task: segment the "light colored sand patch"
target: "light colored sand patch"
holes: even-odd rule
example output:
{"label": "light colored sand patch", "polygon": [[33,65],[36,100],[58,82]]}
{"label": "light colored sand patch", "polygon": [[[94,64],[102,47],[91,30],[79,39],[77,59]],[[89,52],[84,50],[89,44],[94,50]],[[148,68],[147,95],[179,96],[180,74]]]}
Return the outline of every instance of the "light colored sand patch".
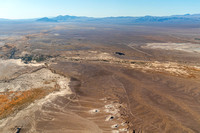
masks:
{"label": "light colored sand patch", "polygon": [[72,51],[68,51],[67,54],[69,57],[65,57],[66,59],[81,60],[115,60],[115,57],[114,57],[108,53],[103,52],[105,53],[103,53],[95,51],[86,51],[88,52],[82,51],[75,51],[77,52]]}
{"label": "light colored sand patch", "polygon": [[7,65],[12,64],[10,65],[24,66],[40,66],[45,64],[43,63],[32,63],[26,64],[21,61],[21,59],[12,59],[6,60],[0,59],[0,64]]}
{"label": "light colored sand patch", "polygon": [[122,128],[118,130],[121,132],[127,132],[129,130],[126,128]]}
{"label": "light colored sand patch", "polygon": [[163,63],[159,62],[155,61],[157,62],[150,62],[143,64],[131,64],[131,66],[132,68],[141,69],[144,71],[151,71],[162,72],[166,72],[171,74],[180,75],[184,75],[189,76],[189,72],[187,70],[185,66],[182,66],[176,63],[172,62]]}
{"label": "light colored sand patch", "polygon": [[100,59],[104,59],[109,60],[114,58],[109,54],[107,53],[101,53],[97,55],[97,58]]}
{"label": "light colored sand patch", "polygon": [[45,64],[37,63],[33,63],[27,64],[23,63],[20,59],[12,59],[6,60],[0,59],[0,80],[8,79],[12,78],[15,74],[19,73],[19,71],[23,71],[27,69],[27,68],[30,69],[30,68],[43,66]]}
{"label": "light colored sand patch", "polygon": [[184,43],[147,43],[147,45],[142,47],[145,48],[158,49],[171,50],[178,50],[188,52],[195,52],[200,53],[200,44]]}
{"label": "light colored sand patch", "polygon": [[105,110],[104,111],[113,115],[117,115],[119,111],[119,108],[120,104],[116,103],[112,103],[114,104],[109,104],[105,105]]}
{"label": "light colored sand patch", "polygon": [[33,73],[24,74],[8,82],[1,81],[0,84],[0,92],[11,91],[26,91],[30,89],[37,88],[46,88],[48,89],[53,87],[58,84],[61,88],[65,88],[69,85],[67,84],[66,83],[66,78],[63,77],[57,74],[52,73],[50,70],[44,68],[42,69],[37,71]]}

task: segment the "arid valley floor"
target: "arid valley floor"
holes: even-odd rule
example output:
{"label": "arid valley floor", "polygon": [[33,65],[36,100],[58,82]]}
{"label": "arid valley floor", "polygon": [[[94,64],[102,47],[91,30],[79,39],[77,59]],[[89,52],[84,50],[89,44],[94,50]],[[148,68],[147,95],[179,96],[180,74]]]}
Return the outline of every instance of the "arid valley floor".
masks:
{"label": "arid valley floor", "polygon": [[127,133],[200,133],[200,38],[200,26],[195,27],[189,26],[177,26],[123,25],[64,23],[33,23],[26,22],[20,23],[1,24],[0,31],[0,133],[15,133],[19,131],[23,133]]}

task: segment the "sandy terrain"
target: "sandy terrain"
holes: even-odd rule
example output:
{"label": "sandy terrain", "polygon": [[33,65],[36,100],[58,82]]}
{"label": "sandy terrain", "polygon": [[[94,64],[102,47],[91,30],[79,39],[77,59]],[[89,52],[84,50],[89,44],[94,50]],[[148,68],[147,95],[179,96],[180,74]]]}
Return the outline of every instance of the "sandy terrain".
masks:
{"label": "sandy terrain", "polygon": [[49,24],[43,23],[36,23],[32,24],[28,23],[19,24],[17,25],[9,25],[0,28],[0,59],[0,132],[11,133],[19,131],[21,133],[78,133],[142,133],[200,133],[200,85],[199,81],[200,77],[200,58],[198,41],[194,39],[199,37],[199,28],[183,27],[175,28],[168,25],[161,27],[157,26],[121,25],[83,24],[53,23]]}
{"label": "sandy terrain", "polygon": [[23,71],[27,72],[26,71],[28,68],[29,70],[30,71],[32,67],[40,67],[44,65],[44,64],[39,63],[33,64],[24,64],[20,59],[16,60],[12,59],[8,60],[4,60],[0,59],[0,80],[3,80],[11,78],[16,75],[17,76],[20,72],[21,70],[21,72]]}
{"label": "sandy terrain", "polygon": [[143,48],[147,48],[158,49],[173,50],[178,50],[188,52],[193,52],[200,53],[200,44],[184,43],[149,43],[145,46],[143,46]]}

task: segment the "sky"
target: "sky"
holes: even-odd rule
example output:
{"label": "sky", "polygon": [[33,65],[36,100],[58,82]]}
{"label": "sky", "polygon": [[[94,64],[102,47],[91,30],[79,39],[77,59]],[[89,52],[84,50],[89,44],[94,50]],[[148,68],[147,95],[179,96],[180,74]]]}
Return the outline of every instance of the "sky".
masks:
{"label": "sky", "polygon": [[42,17],[51,17],[61,15],[87,16],[90,17],[100,17],[121,16],[147,16],[145,15],[160,16],[178,15],[187,14],[200,14],[200,0],[0,0],[0,18],[15,19],[39,18]]}

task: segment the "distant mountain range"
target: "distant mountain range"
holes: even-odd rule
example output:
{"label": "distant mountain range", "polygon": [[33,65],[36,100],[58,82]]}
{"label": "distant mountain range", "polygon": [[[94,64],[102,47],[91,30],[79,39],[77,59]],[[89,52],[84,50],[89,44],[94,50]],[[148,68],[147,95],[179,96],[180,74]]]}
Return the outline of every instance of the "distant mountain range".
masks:
{"label": "distant mountain range", "polygon": [[65,22],[80,21],[86,21],[95,19],[96,18],[85,17],[71,16],[68,15],[64,16],[61,15],[56,17],[50,18],[46,17],[38,19],[35,21],[49,22]]}
{"label": "distant mountain range", "polygon": [[70,15],[62,16],[60,14],[60,16],[49,18],[46,17],[38,19],[35,21],[42,22],[91,22],[114,23],[129,23],[127,24],[136,23],[200,23],[200,14],[196,14],[190,15],[191,14],[187,14],[183,15],[179,15],[167,16],[160,17],[156,16],[152,16],[136,17],[113,17],[97,18],[87,17],[69,16]]}
{"label": "distant mountain range", "polygon": [[153,16],[135,17],[124,16],[120,17],[108,17],[100,18],[86,17],[72,16],[68,15],[62,16],[62,15],[55,17],[45,17],[37,19],[25,19],[17,20],[1,19],[0,17],[0,22],[5,22],[5,23],[9,21],[12,22],[17,22],[21,21],[26,22],[51,22],[55,23],[64,22],[78,22],[97,23],[116,24],[198,24],[199,26],[200,22],[200,14],[184,14],[186,15],[182,15],[164,16],[161,17],[157,16]]}

